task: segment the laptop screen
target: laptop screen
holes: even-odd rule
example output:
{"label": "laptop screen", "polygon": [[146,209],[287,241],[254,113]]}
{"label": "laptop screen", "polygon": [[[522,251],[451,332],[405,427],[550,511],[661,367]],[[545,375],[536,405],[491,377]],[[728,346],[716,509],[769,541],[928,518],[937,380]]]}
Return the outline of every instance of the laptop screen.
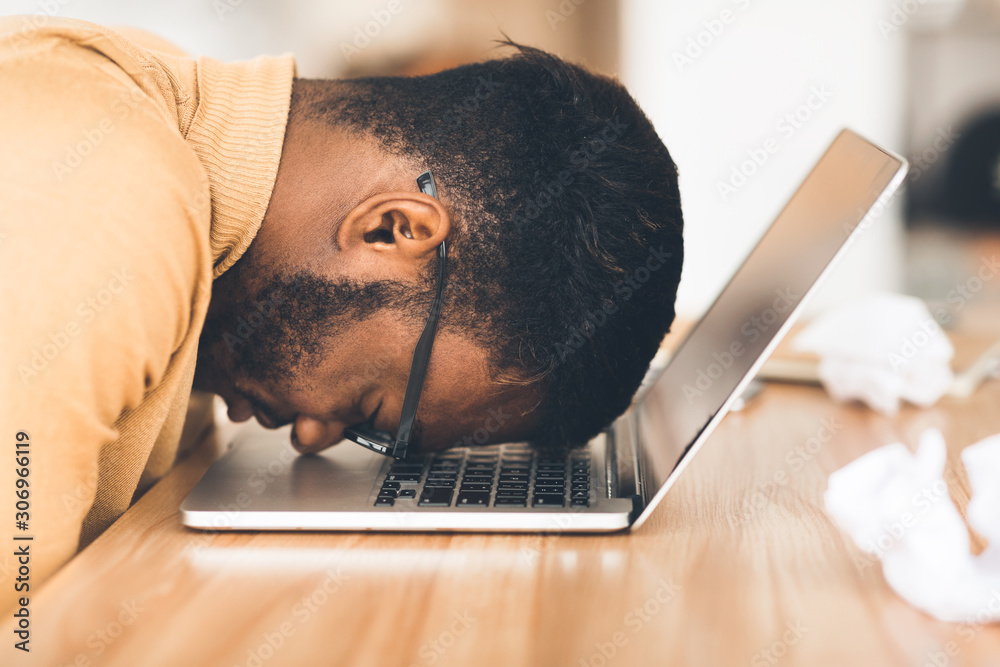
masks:
{"label": "laptop screen", "polygon": [[636,408],[643,469],[643,495],[646,502],[664,486],[675,470],[678,474],[696,448],[691,447],[721,409],[726,408],[749,374],[755,373],[784,333],[782,327],[790,326],[796,310],[849,239],[856,240],[881,213],[904,172],[905,163],[848,130],[840,133],[711,307],[689,333],[658,378],[647,385]]}

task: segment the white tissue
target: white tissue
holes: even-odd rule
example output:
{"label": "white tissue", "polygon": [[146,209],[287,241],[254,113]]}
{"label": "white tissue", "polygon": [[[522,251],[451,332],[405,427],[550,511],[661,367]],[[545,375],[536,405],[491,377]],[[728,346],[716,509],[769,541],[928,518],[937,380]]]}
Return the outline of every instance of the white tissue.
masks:
{"label": "white tissue", "polygon": [[952,345],[923,302],[917,298],[879,292],[848,303],[821,315],[797,336],[793,344],[796,349],[817,354],[820,358],[819,377],[829,394],[837,401],[861,400],[874,409],[889,415],[897,413],[900,399],[925,407],[932,405],[948,390],[954,377],[950,365],[954,351]]}
{"label": "white tissue", "polygon": [[966,514],[971,527],[991,542],[979,556],[972,556],[967,528],[951,500],[943,477],[946,449],[942,435],[933,429],[922,433],[916,457],[901,443],[890,444],[864,455],[830,476],[824,499],[827,512],[841,529],[850,534],[858,547],[881,560],[886,582],[907,602],[941,620],[952,622],[983,623],[1000,620],[1000,435],[992,436],[965,449],[962,454],[973,494]]}

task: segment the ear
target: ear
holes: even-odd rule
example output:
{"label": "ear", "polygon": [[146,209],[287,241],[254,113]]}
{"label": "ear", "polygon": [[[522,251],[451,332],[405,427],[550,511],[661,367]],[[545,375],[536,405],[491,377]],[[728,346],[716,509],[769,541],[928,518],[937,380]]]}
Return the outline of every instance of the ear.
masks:
{"label": "ear", "polygon": [[419,192],[396,191],[377,194],[363,201],[348,213],[337,232],[337,240],[342,254],[365,255],[368,260],[397,262],[412,267],[417,272],[430,259],[436,256],[438,246],[445,240],[450,229],[450,218],[445,208],[438,199]]}

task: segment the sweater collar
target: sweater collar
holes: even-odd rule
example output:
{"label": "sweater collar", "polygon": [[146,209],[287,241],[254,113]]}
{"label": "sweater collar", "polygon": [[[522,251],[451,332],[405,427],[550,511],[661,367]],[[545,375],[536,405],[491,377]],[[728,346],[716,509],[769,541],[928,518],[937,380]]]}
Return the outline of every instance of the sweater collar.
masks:
{"label": "sweater collar", "polygon": [[275,182],[288,118],[292,84],[297,69],[291,54],[278,57],[262,56],[245,62],[225,63],[206,57],[197,60],[198,106],[186,137],[208,175],[212,212],[210,239],[214,279],[222,274],[242,256],[258,232],[267,208]]}

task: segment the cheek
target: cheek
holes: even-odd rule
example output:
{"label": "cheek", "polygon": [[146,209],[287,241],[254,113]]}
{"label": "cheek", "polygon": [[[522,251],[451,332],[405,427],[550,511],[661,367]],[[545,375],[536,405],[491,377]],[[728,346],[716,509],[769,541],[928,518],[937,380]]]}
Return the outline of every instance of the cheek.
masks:
{"label": "cheek", "polygon": [[525,434],[531,431],[528,418],[522,415],[524,401],[515,401],[508,397],[481,392],[479,396],[468,395],[446,402],[440,402],[432,406],[428,404],[426,412],[422,400],[418,418],[425,422],[426,436],[429,444],[439,446],[479,446],[523,439]]}
{"label": "cheek", "polygon": [[373,385],[372,379],[362,369],[355,373],[350,365],[342,361],[340,354],[321,353],[322,362],[315,366],[295,366],[288,377],[274,386],[273,393],[282,398],[297,411],[312,415],[337,414],[350,407],[356,405],[360,399]]}

